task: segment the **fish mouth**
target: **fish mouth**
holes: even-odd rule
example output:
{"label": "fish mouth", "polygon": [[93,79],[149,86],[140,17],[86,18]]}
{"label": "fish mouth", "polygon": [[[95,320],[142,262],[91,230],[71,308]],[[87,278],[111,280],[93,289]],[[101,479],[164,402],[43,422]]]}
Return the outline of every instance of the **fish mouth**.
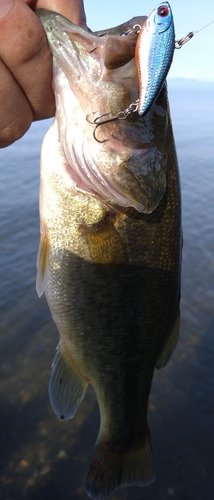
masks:
{"label": "fish mouth", "polygon": [[[70,176],[76,189],[81,189],[119,207],[133,207],[140,212],[149,213],[155,209],[165,192],[166,186],[166,169],[167,157],[163,146],[166,133],[166,97],[161,104],[153,106],[146,117],[140,117],[137,112],[129,114],[126,119],[107,120],[97,126],[97,119],[103,121],[102,116],[106,115],[110,118],[125,110],[138,99],[138,84],[136,67],[134,58],[137,35],[120,36],[123,26],[114,29],[114,33],[109,32],[102,36],[98,36],[75,25],[57,13],[40,9],[37,13],[46,32],[53,58],[54,75],[53,84],[56,100],[56,121],[58,129],[58,138],[67,172]],[[158,128],[158,134],[154,131]]]}

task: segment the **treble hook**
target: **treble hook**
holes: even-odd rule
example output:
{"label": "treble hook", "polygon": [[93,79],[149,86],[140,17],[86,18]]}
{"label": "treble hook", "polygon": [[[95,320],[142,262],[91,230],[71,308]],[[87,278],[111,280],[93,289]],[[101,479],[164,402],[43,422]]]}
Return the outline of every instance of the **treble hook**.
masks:
{"label": "treble hook", "polygon": [[110,115],[110,112],[97,116],[93,121],[88,120],[88,116],[87,114],[86,119],[87,121],[92,124],[95,124],[95,127],[93,132],[93,136],[96,141],[100,143],[103,143],[107,141],[109,139],[99,140],[96,136],[96,131],[98,127],[102,125],[119,119],[118,115],[113,116],[106,119],[102,120],[103,117]]}
{"label": "treble hook", "polygon": [[90,121],[88,117],[89,115],[86,116],[86,120],[90,123],[94,125],[95,125],[94,131],[93,132],[93,136],[96,141],[100,143],[104,143],[109,139],[99,140],[96,135],[96,131],[98,127],[107,123],[118,120],[124,120],[130,113],[135,112],[137,111],[138,107],[138,101],[134,102],[136,103],[131,103],[130,106],[123,111],[118,112],[117,114],[103,120],[102,119],[102,118],[111,114],[110,112],[102,114],[97,117],[92,121]]}

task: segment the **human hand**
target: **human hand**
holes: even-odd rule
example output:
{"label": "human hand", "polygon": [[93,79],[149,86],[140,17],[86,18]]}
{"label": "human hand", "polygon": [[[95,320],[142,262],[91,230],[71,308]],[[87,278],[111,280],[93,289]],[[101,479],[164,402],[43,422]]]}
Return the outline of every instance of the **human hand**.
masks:
{"label": "human hand", "polygon": [[86,21],[83,0],[0,0],[0,147],[6,147],[23,136],[31,125],[32,121],[48,118],[53,116],[55,112],[55,102],[52,87],[52,57],[48,45],[44,29],[35,13],[36,8],[44,8],[58,12],[68,18],[74,23],[86,27]]}

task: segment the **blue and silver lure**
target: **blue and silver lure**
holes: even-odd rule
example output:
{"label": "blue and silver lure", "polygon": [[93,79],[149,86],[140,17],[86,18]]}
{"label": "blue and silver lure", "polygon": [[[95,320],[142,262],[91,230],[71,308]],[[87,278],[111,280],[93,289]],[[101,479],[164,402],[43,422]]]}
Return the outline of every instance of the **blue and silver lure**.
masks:
{"label": "blue and silver lure", "polygon": [[172,62],[175,46],[175,38],[174,25],[171,7],[168,2],[162,2],[157,8],[153,10],[143,25],[138,36],[135,53],[136,63],[138,73],[139,91],[138,111],[139,115],[145,115],[157,97],[164,83]]}

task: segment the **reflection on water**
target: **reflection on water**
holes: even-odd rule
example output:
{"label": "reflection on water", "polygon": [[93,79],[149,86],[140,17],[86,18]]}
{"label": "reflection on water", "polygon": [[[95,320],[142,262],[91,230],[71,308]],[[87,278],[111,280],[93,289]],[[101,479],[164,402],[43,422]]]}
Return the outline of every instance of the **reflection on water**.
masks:
{"label": "reflection on water", "polygon": [[[72,421],[58,421],[50,406],[47,390],[50,372],[50,367],[58,340],[58,334],[52,321],[44,298],[38,300],[35,290],[35,266],[39,231],[38,210],[39,154],[41,141],[47,124],[37,122],[23,139],[8,149],[1,151],[1,185],[0,189],[1,219],[1,245],[0,334],[1,380],[0,397],[1,407],[0,498],[7,500],[43,500],[67,498],[77,500],[87,500],[84,485],[84,479],[87,472],[99,426],[99,414],[93,388],[89,388],[77,414]],[[155,373],[149,408],[149,419],[152,435],[157,477],[155,483],[145,488],[121,488],[112,496],[112,500],[164,500],[170,498],[178,500],[212,500],[214,495],[213,459],[214,455],[213,427],[214,423],[214,371],[213,367],[214,347],[214,234],[213,209],[214,167],[213,125],[214,120],[210,106],[214,92],[186,91],[172,88],[170,92],[171,105],[182,180],[184,241],[181,313],[182,317],[180,342],[167,367]]]}

